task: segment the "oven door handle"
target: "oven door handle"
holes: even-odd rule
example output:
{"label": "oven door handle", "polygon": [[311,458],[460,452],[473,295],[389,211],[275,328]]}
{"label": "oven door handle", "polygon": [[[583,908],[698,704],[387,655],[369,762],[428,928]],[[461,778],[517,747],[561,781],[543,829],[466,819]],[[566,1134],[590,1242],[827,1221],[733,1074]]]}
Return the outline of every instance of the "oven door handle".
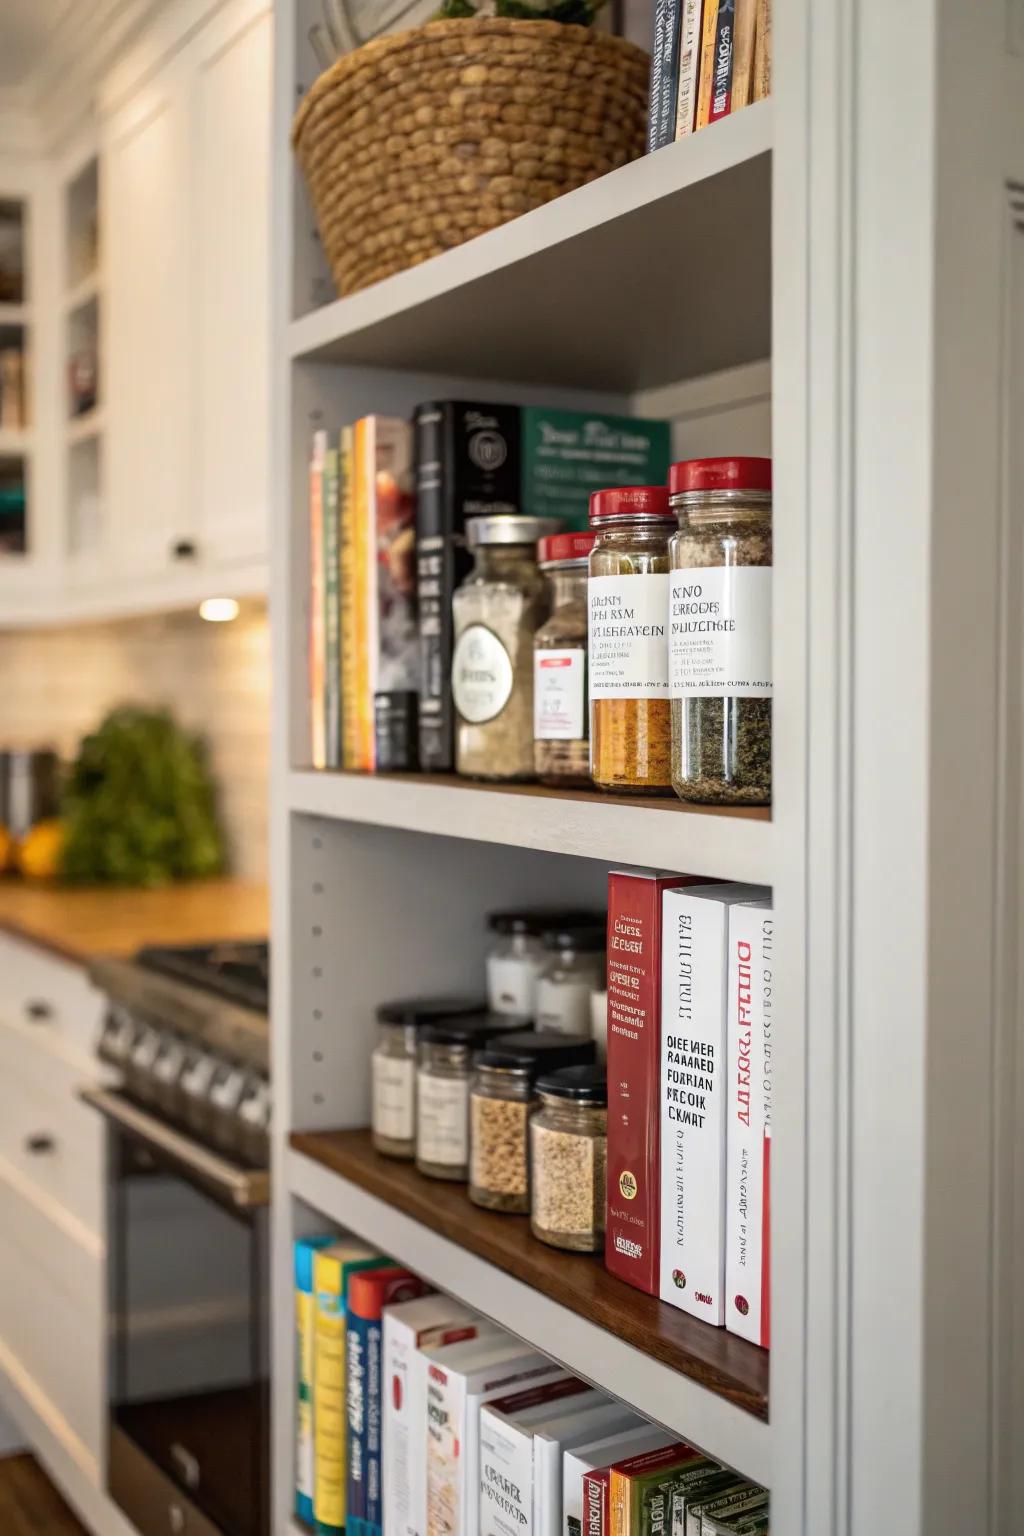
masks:
{"label": "oven door handle", "polygon": [[269,1175],[267,1171],[247,1169],[220,1156],[161,1120],[140,1109],[118,1093],[98,1088],[81,1088],[78,1094],[79,1098],[121,1129],[167,1156],[201,1181],[212,1187],[227,1201],[236,1207],[248,1209],[267,1205],[269,1201]]}

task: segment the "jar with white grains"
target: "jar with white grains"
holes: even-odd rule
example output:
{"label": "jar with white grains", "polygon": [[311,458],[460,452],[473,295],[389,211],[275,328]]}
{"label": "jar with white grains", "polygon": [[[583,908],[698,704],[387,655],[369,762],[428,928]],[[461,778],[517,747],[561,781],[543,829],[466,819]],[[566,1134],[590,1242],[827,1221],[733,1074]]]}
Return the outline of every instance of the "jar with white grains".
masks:
{"label": "jar with white grains", "polygon": [[560,519],[513,514],[488,514],[467,519],[466,540],[476,563],[452,599],[454,638],[451,679],[456,718],[456,767],[459,774],[500,782],[534,778],[533,699],[533,636],[550,609],[550,588],[537,566],[536,541],[558,531]]}
{"label": "jar with white grains", "polygon": [[490,914],[487,919],[488,928],[495,936],[489,949],[486,962],[488,1005],[493,1011],[534,1018],[538,979],[546,958],[541,938],[543,933],[557,927],[580,926],[604,922],[602,915],[596,912],[550,909],[502,911]]}
{"label": "jar with white grains", "polygon": [[560,927],[546,932],[542,937],[544,959],[537,983],[535,1018],[537,1028],[572,1035],[587,1035],[591,1026],[591,1001],[593,994],[604,986],[606,967],[606,924]]}
{"label": "jar with white grains", "polygon": [[607,1091],[604,1067],[575,1065],[539,1079],[537,1086],[540,1107],[531,1120],[531,1229],[537,1238],[552,1246],[572,1251],[597,1252],[604,1246],[607,1150]]}
{"label": "jar with white grains", "polygon": [[469,1097],[473,1053],[484,1048],[489,1040],[505,1032],[526,1027],[529,1021],[486,1015],[486,1019],[454,1021],[424,1026],[419,1032],[417,1051],[416,1108],[416,1168],[434,1178],[463,1182],[469,1177]]}
{"label": "jar with white grains", "polygon": [[482,998],[413,998],[382,1004],[376,1009],[377,1043],[372,1055],[372,1100],[371,1127],[374,1146],[384,1155],[411,1161],[415,1155],[416,1093],[416,1049],[420,1028],[439,1020],[481,1014],[487,1006]]}

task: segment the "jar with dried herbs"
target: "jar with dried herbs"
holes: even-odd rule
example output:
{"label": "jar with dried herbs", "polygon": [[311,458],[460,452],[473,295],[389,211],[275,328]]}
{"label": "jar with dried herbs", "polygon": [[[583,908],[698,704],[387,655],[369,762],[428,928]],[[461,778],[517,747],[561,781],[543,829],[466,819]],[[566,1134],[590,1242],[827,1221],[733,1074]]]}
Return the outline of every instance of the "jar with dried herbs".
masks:
{"label": "jar with dried herbs", "polygon": [[534,639],[534,763],[539,780],[556,787],[590,785],[589,714],[587,692],[587,600],[588,560],[596,535],[592,532],[570,532],[540,540],[537,562],[551,584],[552,610],[550,618],[538,629]]}
{"label": "jar with dried herbs", "polygon": [[452,664],[452,693],[456,714],[456,767],[459,774],[487,780],[510,781],[533,779],[533,635],[549,614],[549,588],[536,563],[536,541],[559,530],[559,519],[510,514],[490,514],[467,519],[465,536],[476,563],[452,598],[454,645]]}
{"label": "jar with dried herbs", "polygon": [[671,791],[671,730],[668,679],[668,540],[675,522],[664,487],[624,487],[596,492],[590,499],[590,523],[598,534],[589,561],[588,602],[588,649],[592,779],[598,787],[622,793],[659,794]]}
{"label": "jar with dried herbs", "polygon": [[371,1127],[374,1146],[384,1155],[410,1161],[415,1157],[416,1099],[416,1048],[420,1029],[439,1020],[482,1014],[487,1006],[482,998],[443,997],[439,998],[419,998],[381,1004],[376,1011],[378,1035],[372,1058],[372,1098]]}
{"label": "jar with dried herbs", "polygon": [[420,1172],[436,1178],[464,1182],[468,1176],[469,1146],[469,1090],[473,1054],[496,1035],[527,1027],[530,1021],[489,1014],[428,1025],[420,1030],[417,1047],[416,1110],[416,1165]]}
{"label": "jar with dried herbs", "polygon": [[537,1103],[534,1084],[539,1075],[571,1065],[592,1062],[596,1055],[592,1040],[538,1032],[505,1034],[474,1057],[474,1073],[470,1094],[471,1141],[469,1187],[470,1199],[481,1207],[511,1213],[527,1214],[529,1210],[528,1124]]}
{"label": "jar with dried herbs", "polygon": [[531,1229],[536,1237],[552,1246],[573,1251],[596,1252],[604,1246],[607,1154],[607,1092],[604,1068],[596,1066],[575,1066],[541,1078],[536,1084],[540,1105],[531,1122]]}
{"label": "jar with dried herbs", "polygon": [[679,527],[671,542],[670,611],[670,678],[672,721],[672,782],[677,794],[688,802],[758,806],[771,800],[772,674],[771,637],[772,535],[771,460],[764,458],[716,458],[676,463],[670,470],[670,497]]}

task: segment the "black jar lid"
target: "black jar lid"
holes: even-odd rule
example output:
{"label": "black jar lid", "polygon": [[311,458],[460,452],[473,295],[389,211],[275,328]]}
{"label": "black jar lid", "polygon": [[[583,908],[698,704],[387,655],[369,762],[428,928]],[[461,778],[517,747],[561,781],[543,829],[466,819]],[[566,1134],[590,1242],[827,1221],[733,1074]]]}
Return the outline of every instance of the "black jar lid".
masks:
{"label": "black jar lid", "polygon": [[442,1020],[482,1014],[488,1009],[485,997],[439,996],[406,999],[379,1004],[376,1009],[376,1017],[379,1024],[417,1028]]}
{"label": "black jar lid", "polygon": [[549,1073],[569,1066],[593,1063],[596,1057],[596,1045],[590,1037],[550,1031],[521,1031],[502,1036],[474,1055],[474,1066],[493,1070],[527,1073],[532,1079],[540,1073]]}
{"label": "black jar lid", "polygon": [[605,922],[592,923],[554,927],[543,932],[541,939],[544,948],[553,951],[570,950],[589,953],[604,952],[607,942],[607,927]]}
{"label": "black jar lid", "polygon": [[586,1065],[572,1065],[538,1079],[536,1086],[539,1093],[563,1099],[577,1104],[601,1107],[607,1105],[607,1085],[605,1068],[598,1064]]}
{"label": "black jar lid", "polygon": [[490,930],[502,934],[522,934],[538,936],[546,931],[561,928],[604,925],[604,915],[594,910],[578,909],[538,908],[497,911],[488,915],[487,923]]}
{"label": "black jar lid", "polygon": [[495,1036],[530,1031],[533,1022],[528,1018],[491,1012],[485,1009],[479,1012],[461,1017],[439,1020],[422,1026],[418,1037],[421,1042],[430,1044],[474,1047]]}

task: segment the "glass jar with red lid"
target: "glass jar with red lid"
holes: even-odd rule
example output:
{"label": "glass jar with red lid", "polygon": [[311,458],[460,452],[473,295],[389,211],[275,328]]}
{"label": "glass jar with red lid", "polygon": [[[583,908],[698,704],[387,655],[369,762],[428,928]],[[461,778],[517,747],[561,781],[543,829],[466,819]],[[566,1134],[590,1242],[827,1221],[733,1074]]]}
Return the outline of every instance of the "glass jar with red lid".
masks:
{"label": "glass jar with red lid", "polygon": [[668,491],[679,528],[671,540],[669,639],[672,730],[672,785],[681,798],[691,802],[742,805],[768,804],[771,798],[772,660],[771,649],[772,469],[770,458],[733,457],[684,461],[671,466]]}
{"label": "glass jar with red lid", "polygon": [[671,732],[668,675],[668,627],[669,539],[676,521],[664,486],[610,488],[591,495],[590,522],[597,535],[590,556],[588,590],[588,650],[592,778],[600,788],[634,794],[668,793],[671,789]]}
{"label": "glass jar with red lid", "polygon": [[596,536],[592,531],[557,533],[538,541],[538,565],[549,581],[553,611],[534,636],[534,767],[540,782],[557,787],[590,785],[590,740],[587,689],[587,589],[589,556]]}

